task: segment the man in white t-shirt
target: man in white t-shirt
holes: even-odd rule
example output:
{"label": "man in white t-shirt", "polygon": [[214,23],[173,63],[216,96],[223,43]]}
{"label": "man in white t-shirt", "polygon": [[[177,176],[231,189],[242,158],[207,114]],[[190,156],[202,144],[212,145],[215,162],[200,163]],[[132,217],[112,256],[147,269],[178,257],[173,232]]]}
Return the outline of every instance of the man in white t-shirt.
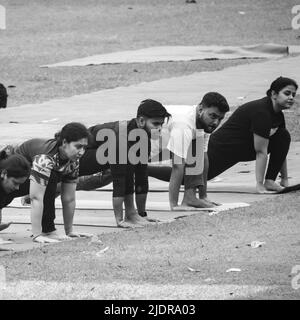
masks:
{"label": "man in white t-shirt", "polygon": [[[194,207],[199,208],[216,206],[215,204],[207,199],[206,187],[207,183],[208,161],[206,152],[209,138],[209,134],[215,130],[223,119],[227,111],[229,111],[229,106],[226,100],[221,94],[214,92],[210,92],[205,94],[201,102],[196,106],[172,106],[166,107],[172,118],[164,124],[161,133],[161,140],[151,141],[151,162],[170,160],[172,161],[172,167],[150,165],[148,168],[148,175],[165,181],[170,181],[169,188],[169,199],[171,210],[181,210],[185,207]],[[185,187],[184,197],[181,206],[178,205],[179,189],[183,182]],[[197,197],[197,189],[199,189],[199,197]]]}

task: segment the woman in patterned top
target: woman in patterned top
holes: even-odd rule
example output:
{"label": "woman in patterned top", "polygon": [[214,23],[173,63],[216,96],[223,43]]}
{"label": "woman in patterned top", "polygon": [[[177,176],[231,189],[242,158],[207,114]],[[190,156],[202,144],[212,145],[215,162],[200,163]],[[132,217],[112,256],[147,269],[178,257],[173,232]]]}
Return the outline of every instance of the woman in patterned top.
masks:
{"label": "woman in patterned top", "polygon": [[[28,140],[12,150],[15,153],[24,156],[31,164],[31,172],[29,178],[21,189],[27,189],[22,195],[30,193],[31,203],[31,218],[33,237],[34,242],[55,242],[72,237],[84,236],[84,234],[73,233],[73,219],[75,208],[75,194],[77,181],[79,170],[79,159],[84,154],[88,141],[89,134],[87,128],[82,124],[73,122],[64,126],[60,132],[55,135],[55,138],[50,140],[38,138]],[[64,225],[66,236],[59,235],[56,231],[54,222],[55,218],[55,199],[56,187],[58,182],[62,182],[62,193],[61,198],[63,210]]]}
{"label": "woman in patterned top", "polygon": [[[2,208],[6,207],[20,192],[20,186],[28,179],[30,172],[30,163],[22,156],[17,154],[8,156],[5,151],[0,153],[0,231],[1,231],[9,227],[11,223],[2,223]],[[0,245],[2,241],[0,237]],[[21,196],[22,194],[18,195]]]}

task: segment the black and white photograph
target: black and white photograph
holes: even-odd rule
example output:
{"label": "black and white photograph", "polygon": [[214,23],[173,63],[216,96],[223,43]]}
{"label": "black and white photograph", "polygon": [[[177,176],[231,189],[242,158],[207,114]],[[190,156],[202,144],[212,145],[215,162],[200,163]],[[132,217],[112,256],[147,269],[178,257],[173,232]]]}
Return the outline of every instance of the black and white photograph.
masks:
{"label": "black and white photograph", "polygon": [[300,300],[300,89],[300,0],[0,0],[0,300],[102,300],[98,312],[99,316],[154,317],[200,317],[201,309],[197,303],[204,300]]}

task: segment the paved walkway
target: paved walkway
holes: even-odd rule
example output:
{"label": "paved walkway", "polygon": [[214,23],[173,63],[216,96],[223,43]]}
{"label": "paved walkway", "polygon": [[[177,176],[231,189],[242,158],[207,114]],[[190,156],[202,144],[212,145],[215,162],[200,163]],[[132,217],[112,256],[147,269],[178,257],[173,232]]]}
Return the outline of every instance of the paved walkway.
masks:
{"label": "paved walkway", "polygon": [[196,73],[191,75],[141,83],[137,85],[106,90],[74,96],[69,98],[57,99],[38,104],[26,105],[13,108],[1,109],[0,116],[1,129],[0,144],[18,142],[31,137],[50,137],[64,124],[69,121],[81,121],[88,125],[92,125],[109,121],[129,119],[135,116],[138,104],[146,98],[156,99],[166,105],[193,105],[199,102],[204,94],[209,91],[217,91],[223,94],[228,100],[230,106],[237,106],[244,102],[263,97],[271,82],[278,76],[283,75],[294,78],[300,83],[300,57],[273,60],[260,63],[231,67],[220,71]]}

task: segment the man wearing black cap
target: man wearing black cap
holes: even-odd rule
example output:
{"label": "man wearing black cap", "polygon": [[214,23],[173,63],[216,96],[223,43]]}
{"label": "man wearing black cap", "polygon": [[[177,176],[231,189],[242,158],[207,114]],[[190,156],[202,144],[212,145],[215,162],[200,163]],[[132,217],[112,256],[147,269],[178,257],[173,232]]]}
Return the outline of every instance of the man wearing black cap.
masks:
{"label": "man wearing black cap", "polygon": [[[154,140],[159,138],[161,129],[165,119],[170,117],[170,115],[160,102],[148,99],[141,102],[138,109],[136,118],[129,121],[119,121],[96,125],[89,128],[91,135],[91,141],[84,155],[80,161],[80,176],[85,176],[109,169],[111,172],[113,183],[113,207],[117,224],[120,227],[132,227],[144,225],[150,222],[146,219],[141,217],[146,210],[146,201],[148,190],[148,160],[151,149],[150,138]],[[133,195],[134,191],[136,195],[136,199],[137,212],[134,205]],[[123,202],[125,206],[125,216],[123,219]]]}

